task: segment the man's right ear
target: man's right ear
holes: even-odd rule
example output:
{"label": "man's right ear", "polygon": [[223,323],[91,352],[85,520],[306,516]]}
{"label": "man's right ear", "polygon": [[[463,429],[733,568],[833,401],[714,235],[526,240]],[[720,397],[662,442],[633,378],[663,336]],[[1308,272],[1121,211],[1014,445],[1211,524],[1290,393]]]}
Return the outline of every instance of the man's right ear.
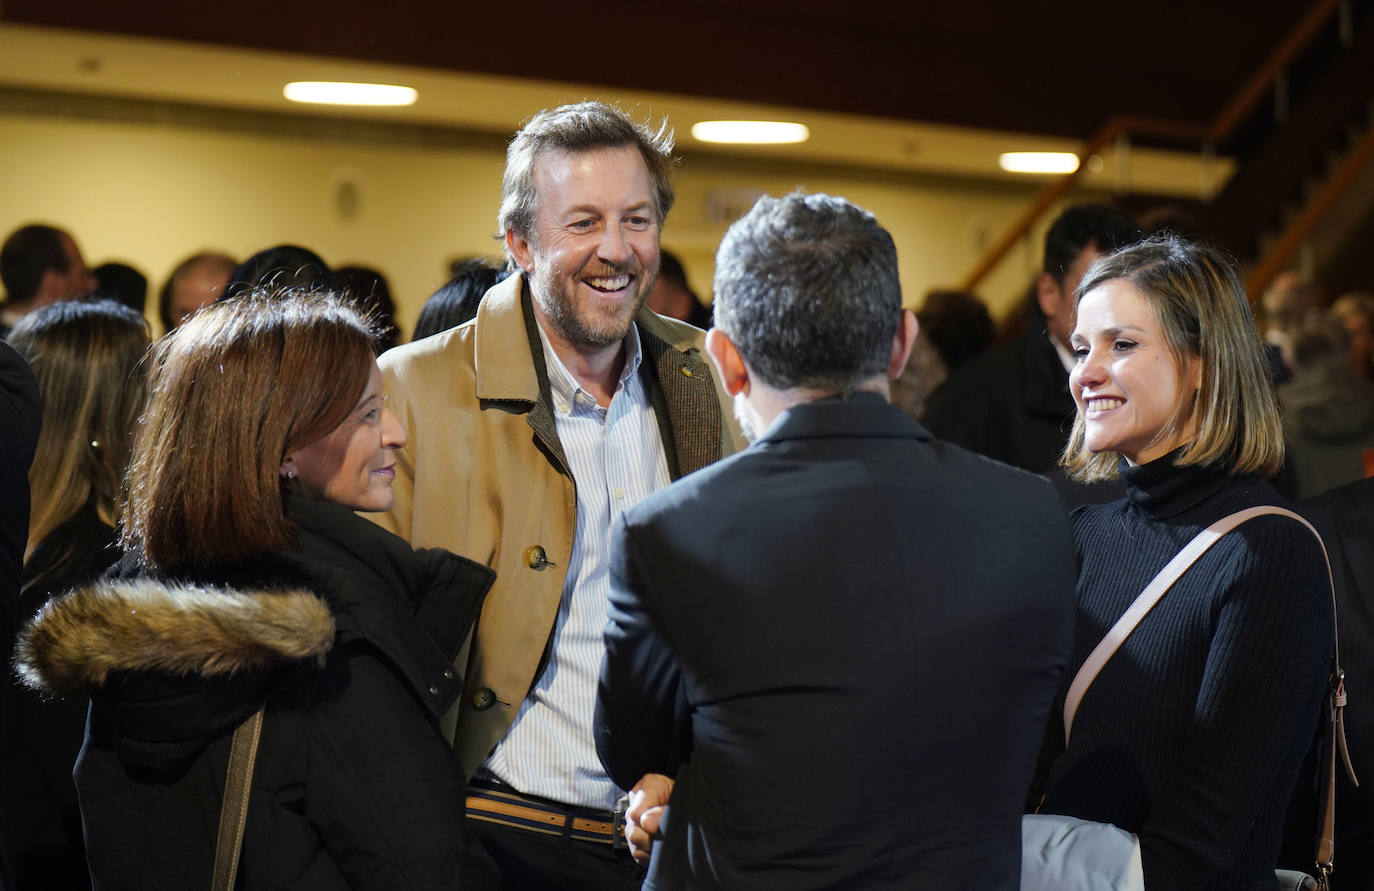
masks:
{"label": "man's right ear", "polygon": [[507,229],[505,235],[505,242],[510,254],[522,271],[527,274],[533,271],[533,251],[529,240],[517,234],[513,230]]}
{"label": "man's right ear", "polygon": [[1055,319],[1062,312],[1064,302],[1068,299],[1059,283],[1054,276],[1047,272],[1041,272],[1036,280],[1036,297],[1039,308],[1046,319]]}
{"label": "man's right ear", "polygon": [[724,389],[732,397],[742,392],[748,395],[749,383],[749,371],[735,344],[723,330],[713,327],[706,334],[705,347],[717,369]]}
{"label": "man's right ear", "polygon": [[53,268],[44,269],[38,288],[35,292],[36,296],[40,298],[39,303],[49,302],[63,299],[68,296],[64,291],[67,286],[66,275]]}

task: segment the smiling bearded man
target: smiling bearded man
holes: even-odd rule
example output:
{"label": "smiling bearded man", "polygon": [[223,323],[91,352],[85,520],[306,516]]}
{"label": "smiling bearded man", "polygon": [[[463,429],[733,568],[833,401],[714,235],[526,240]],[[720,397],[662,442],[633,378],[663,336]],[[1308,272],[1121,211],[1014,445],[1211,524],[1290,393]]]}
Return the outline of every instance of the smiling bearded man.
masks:
{"label": "smiling bearded man", "polygon": [[509,234],[509,251],[519,267],[529,275],[535,309],[545,333],[568,351],[616,352],[653,286],[659,263],[659,225],[649,170],[634,145],[574,153],[556,150],[540,158],[533,167],[532,184],[540,201],[529,235]]}
{"label": "smiling bearded man", "polygon": [[734,450],[738,442],[726,398],[702,353],[703,332],[642,308],[659,266],[659,234],[673,198],[667,128],[655,134],[602,103],[584,103],[539,113],[526,124],[509,145],[499,223],[513,275],[487,293],[473,322],[388,352],[380,360],[387,392],[409,440],[398,456],[394,508],[379,521],[416,546],[440,546],[488,564],[498,572],[465,659],[454,667],[466,677],[461,705],[445,719],[470,784],[469,823],[501,868],[504,888],[637,889],[643,873],[626,851],[613,810],[623,791],[605,774],[592,741],[592,715],[607,619],[610,529],[642,497]]}

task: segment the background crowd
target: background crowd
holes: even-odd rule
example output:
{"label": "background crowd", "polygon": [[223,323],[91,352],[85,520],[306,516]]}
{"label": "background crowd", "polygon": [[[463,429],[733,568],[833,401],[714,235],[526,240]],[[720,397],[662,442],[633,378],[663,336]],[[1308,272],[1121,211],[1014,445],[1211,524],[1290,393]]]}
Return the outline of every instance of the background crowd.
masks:
{"label": "background crowd", "polygon": [[[0,543],[23,555],[20,578],[4,578],[6,665],[19,628],[42,613],[27,678],[6,677],[0,757],[5,880],[13,888],[85,887],[92,869],[111,887],[194,887],[217,848],[215,815],[235,732],[271,702],[246,850],[277,852],[244,857],[247,886],[287,874],[306,887],[487,887],[512,880],[519,863],[540,859],[492,813],[545,808],[597,824],[610,807],[588,781],[532,786],[547,740],[570,732],[608,790],[630,790],[681,755],[589,726],[560,727],[559,698],[594,693],[608,615],[628,627],[636,606],[605,592],[632,539],[610,540],[625,488],[657,510],[654,490],[725,457],[692,483],[743,472],[728,404],[772,387],[852,393],[803,367],[719,382],[699,354],[734,356],[755,370],[785,348],[749,334],[770,324],[721,267],[713,302],[701,300],[668,250],[646,276],[647,236],[632,223],[615,259],[589,248],[606,291],[635,287],[654,316],[607,317],[608,337],[549,318],[537,295],[577,252],[503,206],[508,257],[463,259],[425,304],[414,332],[399,331],[387,278],[365,265],[336,266],[302,245],[272,245],[246,259],[200,250],[170,270],[150,303],[147,273],[119,263],[88,268],[75,233],[37,222],[11,233],[0,248],[0,337],[33,373],[4,364],[5,466],[30,466],[27,488],[0,489]],[[952,477],[986,481],[1016,503],[976,502],[1022,522],[1001,535],[1046,535],[1030,552],[1068,552],[1070,510],[1078,553],[1078,619],[1101,633],[1185,537],[1236,506],[1304,502],[1336,553],[1340,645],[1352,678],[1374,677],[1374,620],[1359,591],[1369,585],[1366,477],[1374,475],[1374,293],[1331,294],[1293,272],[1247,301],[1224,256],[1164,233],[1162,241],[1113,204],[1071,205],[1048,230],[1042,267],[1018,308],[999,324],[976,294],[940,289],[922,298],[907,340],[878,325],[881,390],[907,417],[882,436],[944,441],[1050,480],[998,474],[959,450],[937,453]],[[1226,635],[1262,610],[1267,638],[1240,632],[1218,664],[1200,632],[1163,657],[1156,636],[1133,638],[1130,663],[1150,670],[1100,681],[1124,711],[1143,701],[1154,732],[1132,732],[1129,765],[1095,762],[1126,719],[1110,710],[1085,711],[1075,737],[1051,715],[1039,768],[1023,744],[1007,774],[1035,806],[1138,832],[1152,887],[1187,887],[1198,862],[1218,863],[1211,887],[1262,888],[1275,863],[1309,868],[1314,765],[1330,618],[1308,608],[1325,596],[1319,550],[1306,533],[1265,519],[1247,540],[1255,552],[1284,555],[1273,565],[1227,549],[1163,621]],[[1101,333],[1090,320],[1140,307],[1093,300],[1122,280],[1157,304],[1169,287],[1141,271],[1170,263],[1211,277],[1177,299],[1202,306],[1158,338],[1180,337],[1201,381],[1243,378],[1251,387],[1235,424],[1174,430],[1142,451],[1116,441],[1096,448],[1082,421]],[[556,158],[593,158],[588,189],[621,188],[622,150],[653,168],[651,139],[637,130],[598,142],[549,148],[530,130],[532,181]],[[1340,889],[1374,882],[1374,829],[1367,795],[1338,797]],[[768,214],[832,215],[881,242],[858,209],[791,200],[761,205],[740,223],[768,227]],[[1234,773],[1179,778],[1199,722],[1228,731],[1197,746],[1220,746]],[[580,445],[579,421],[608,422],[639,423],[624,460]],[[1071,636],[1043,610],[1045,652],[1024,657],[1079,666],[1095,640]],[[1351,749],[1373,777],[1374,727],[1353,684]],[[1246,712],[1227,699],[1231,674],[1285,706]],[[1199,460],[1192,450],[1208,437],[1270,443],[1264,457],[1218,450]],[[242,615],[277,596],[284,639],[258,640],[261,617]],[[700,524],[654,533],[648,509],[632,515],[633,534],[682,541]],[[608,859],[625,886],[639,886],[641,868],[614,846]],[[741,245],[747,225],[721,251],[741,270],[765,263]],[[1291,723],[1287,737],[1246,735],[1259,714]],[[510,592],[522,570],[548,591],[541,605]],[[652,223],[653,251],[672,193],[636,210]],[[469,418],[445,392],[458,379],[478,394]],[[638,689],[619,726],[660,701]],[[178,851],[151,860],[139,844],[150,835]],[[893,253],[891,266],[888,317],[902,316]],[[1217,691],[1214,711],[1191,708],[1197,686]],[[712,781],[744,789],[754,775],[725,770]],[[609,492],[604,518],[589,517],[590,490]],[[670,713],[698,690],[668,703],[664,734],[683,737]],[[1054,684],[1027,691],[1043,718]],[[165,807],[158,783],[179,788],[183,809]],[[836,793],[826,807],[856,816],[854,798]],[[1232,572],[1264,608],[1234,599]],[[978,644],[948,633],[948,659]],[[642,462],[644,477],[621,482],[617,467]],[[183,605],[209,586],[226,599]],[[483,359],[484,342],[520,359]],[[544,446],[515,448],[533,426]],[[595,598],[601,609],[581,616],[571,605]],[[1276,657],[1299,638],[1304,659]],[[1112,549],[1131,528],[1129,560]],[[180,650],[195,622],[200,649]],[[493,400],[520,409],[484,417]],[[776,534],[796,546],[807,526]],[[574,651],[587,628],[592,656]],[[811,324],[800,302],[789,321]],[[1239,347],[1212,339],[1235,330]],[[352,512],[380,512],[380,527]],[[363,803],[389,802],[380,818]],[[1087,454],[1112,453],[1110,469]]]}

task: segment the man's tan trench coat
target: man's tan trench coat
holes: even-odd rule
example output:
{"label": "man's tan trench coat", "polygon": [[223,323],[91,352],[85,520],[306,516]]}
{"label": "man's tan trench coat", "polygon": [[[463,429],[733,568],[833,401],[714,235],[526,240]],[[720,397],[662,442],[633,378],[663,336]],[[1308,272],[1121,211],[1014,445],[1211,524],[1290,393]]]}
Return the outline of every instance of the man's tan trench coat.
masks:
{"label": "man's tan trench coat", "polygon": [[[407,443],[398,456],[394,509],[371,517],[417,547],[439,546],[493,567],[498,575],[484,605],[465,665],[465,691],[457,709],[445,718],[464,771],[470,777],[508,729],[545,664],[572,549],[576,517],[576,489],[556,433],[543,354],[522,276],[517,273],[495,287],[483,300],[475,320],[450,331],[387,352],[379,359],[390,404],[406,429]],[[675,478],[711,463],[742,445],[727,400],[702,349],[704,337],[699,330],[642,309],[636,318],[644,354],[641,366],[662,432],[671,476]]]}

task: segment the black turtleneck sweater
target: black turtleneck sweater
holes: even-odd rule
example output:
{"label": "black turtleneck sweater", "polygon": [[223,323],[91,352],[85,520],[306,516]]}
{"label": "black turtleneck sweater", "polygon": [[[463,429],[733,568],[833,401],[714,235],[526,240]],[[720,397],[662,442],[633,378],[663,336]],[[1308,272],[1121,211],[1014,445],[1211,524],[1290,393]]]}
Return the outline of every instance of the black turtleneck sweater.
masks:
{"label": "black turtleneck sweater", "polygon": [[[1061,753],[1051,769],[1042,811],[1115,824],[1140,836],[1146,884],[1151,889],[1272,889],[1285,805],[1315,728],[1332,651],[1333,623],[1325,563],[1315,536],[1292,518],[1264,516],[1248,521],[1215,544],[1169,590],[1105,666],[1081,702],[1067,751],[1063,750],[1062,710],[1056,713],[1048,745]],[[1202,529],[1226,515],[1259,504],[1289,506],[1268,485],[1256,479],[1199,467],[1175,467],[1171,455],[1140,467],[1122,466],[1128,498],[1078,509],[1072,516],[1079,565],[1077,632],[1069,679],[1158,571]]]}

